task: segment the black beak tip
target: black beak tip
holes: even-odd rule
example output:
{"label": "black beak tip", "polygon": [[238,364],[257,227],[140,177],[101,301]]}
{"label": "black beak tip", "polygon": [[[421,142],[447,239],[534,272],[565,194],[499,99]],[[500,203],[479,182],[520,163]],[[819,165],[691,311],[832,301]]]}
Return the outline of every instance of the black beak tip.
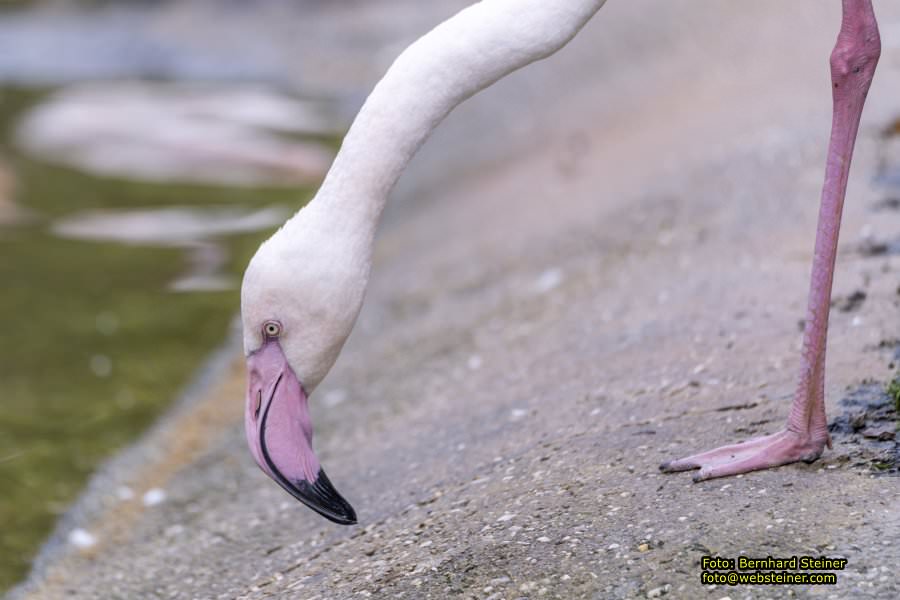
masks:
{"label": "black beak tip", "polygon": [[297,499],[316,512],[333,522],[343,525],[352,525],[357,523],[357,517],[353,508],[334,488],[324,471],[320,468],[316,480],[312,483],[301,481],[296,483],[293,490],[289,490]]}

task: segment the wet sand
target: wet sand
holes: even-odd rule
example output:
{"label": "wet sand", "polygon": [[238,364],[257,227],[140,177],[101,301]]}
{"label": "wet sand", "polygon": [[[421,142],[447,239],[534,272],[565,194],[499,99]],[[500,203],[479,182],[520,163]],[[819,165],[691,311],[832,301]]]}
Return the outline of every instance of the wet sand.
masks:
{"label": "wet sand", "polygon": [[[312,400],[318,452],[334,484],[357,509],[360,526],[339,528],[296,504],[257,470],[245,448],[240,416],[243,383],[239,359],[223,359],[212,381],[106,473],[60,529],[82,527],[98,541],[85,552],[61,543],[45,554],[31,583],[18,598],[351,598],[633,598],[896,597],[900,506],[897,477],[876,477],[869,466],[852,459],[855,438],[841,435],[818,462],[694,485],[687,474],[662,476],[656,467],[663,460],[779,428],[785,418],[797,369],[808,274],[830,116],[827,59],[840,18],[838,4],[761,2],[726,8],[719,3],[618,3],[610,3],[564,53],[502,82],[455,113],[415,160],[379,238],[373,282],[359,323],[338,364]],[[841,414],[840,399],[865,380],[887,381],[895,372],[900,256],[862,252],[865,242],[894,239],[900,229],[900,211],[874,208],[897,190],[876,183],[884,126],[900,112],[900,9],[879,2],[885,49],[862,124],[848,195],[835,289],[838,300],[864,290],[865,301],[832,313],[826,401],[831,419]],[[698,559],[705,556],[827,555],[848,558],[836,587],[702,587]],[[165,501],[146,508],[140,496],[154,487],[165,491]],[[114,498],[121,483],[135,489],[131,501]]]}

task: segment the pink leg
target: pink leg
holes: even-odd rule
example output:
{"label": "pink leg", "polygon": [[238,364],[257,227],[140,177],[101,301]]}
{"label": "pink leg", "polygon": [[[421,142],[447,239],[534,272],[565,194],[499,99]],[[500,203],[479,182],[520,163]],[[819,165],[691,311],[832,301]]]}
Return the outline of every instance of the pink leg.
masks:
{"label": "pink leg", "polygon": [[693,479],[698,481],[778,466],[801,460],[811,463],[820,456],[826,446],[831,447],[824,406],[824,375],[828,317],[841,216],[853,150],[863,107],[880,53],[880,36],[870,0],[842,0],[843,17],[840,32],[830,60],[833,89],[833,117],[817,231],[803,347],[801,374],[786,427],[778,433],[719,448],[661,464],[660,469],[665,472],[700,469]]}

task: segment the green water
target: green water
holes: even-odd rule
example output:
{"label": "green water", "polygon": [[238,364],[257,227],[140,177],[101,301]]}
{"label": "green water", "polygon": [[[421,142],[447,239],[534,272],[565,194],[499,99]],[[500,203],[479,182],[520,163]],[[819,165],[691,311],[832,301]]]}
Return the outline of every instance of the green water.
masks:
{"label": "green water", "polygon": [[[40,98],[39,91],[0,90],[0,159],[11,167],[16,179],[16,203],[31,212],[34,219],[18,225],[0,225],[0,485],[0,593],[23,578],[37,549],[98,464],[139,435],[173,400],[211,350],[224,341],[228,324],[238,310],[238,291],[169,294],[164,287],[188,268],[184,251],[60,239],[47,233],[51,219],[88,209],[201,205],[256,207],[282,203],[296,209],[311,196],[311,189],[241,189],[192,185],[148,184],[94,177],[27,158],[10,145],[11,126],[20,113]],[[224,238],[230,257],[224,272],[238,276],[268,231]],[[99,356],[108,357],[112,368],[108,375],[98,376],[90,365]]]}

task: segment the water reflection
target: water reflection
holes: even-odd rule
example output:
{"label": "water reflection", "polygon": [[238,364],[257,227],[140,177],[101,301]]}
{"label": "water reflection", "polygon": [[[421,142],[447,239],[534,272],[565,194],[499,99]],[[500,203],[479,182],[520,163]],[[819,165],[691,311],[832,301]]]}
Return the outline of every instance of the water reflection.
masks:
{"label": "water reflection", "polygon": [[268,207],[256,210],[227,207],[172,207],[155,209],[81,212],[58,220],[50,228],[57,236],[81,240],[114,242],[135,245],[182,248],[188,252],[189,269],[167,285],[170,290],[183,292],[192,291],[217,291],[235,288],[238,282],[236,277],[221,272],[228,259],[228,246],[213,239],[223,236],[265,230],[284,222],[290,213],[286,207]]}
{"label": "water reflection", "polygon": [[115,82],[73,85],[57,93],[29,112],[18,127],[17,143],[32,155],[102,176],[116,176],[147,181],[189,181],[214,184],[247,185],[309,183],[320,179],[332,160],[332,148],[310,137],[332,135],[335,129],[321,103],[291,97],[263,87],[233,85]]}
{"label": "water reflection", "polygon": [[12,224],[21,220],[24,215],[21,207],[17,206],[14,200],[14,192],[15,180],[11,168],[0,159],[0,226]]}
{"label": "water reflection", "polygon": [[101,462],[141,433],[176,398],[209,352],[222,343],[239,304],[237,287],[247,260],[270,231],[309,198],[337,143],[331,124],[315,103],[252,87],[204,88],[128,83],[45,91],[0,89],[0,280],[5,283],[0,299],[0,377],[0,488],[0,591],[24,577],[34,552]]}
{"label": "water reflection", "polygon": [[192,208],[183,206],[151,209],[82,212],[57,220],[52,226],[52,230],[56,235],[73,239],[107,241],[139,245],[166,246],[179,246],[217,236],[256,231],[274,226],[284,221],[288,214],[285,207],[268,207],[256,210],[230,207],[212,207]]}

